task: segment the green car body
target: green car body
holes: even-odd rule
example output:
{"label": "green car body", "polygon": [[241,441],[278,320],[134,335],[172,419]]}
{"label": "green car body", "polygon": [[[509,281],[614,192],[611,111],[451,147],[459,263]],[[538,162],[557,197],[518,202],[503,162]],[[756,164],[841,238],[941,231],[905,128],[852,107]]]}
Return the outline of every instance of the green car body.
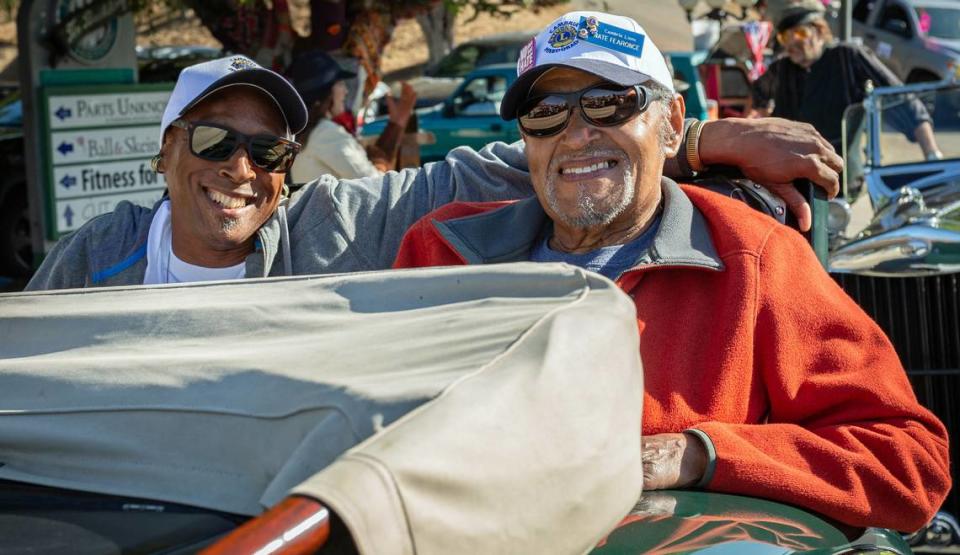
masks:
{"label": "green car body", "polygon": [[592,555],[630,555],[644,553],[679,553],[755,555],[768,555],[801,552],[825,554],[866,553],[913,553],[900,535],[889,530],[873,528],[845,530],[837,524],[798,508],[762,499],[694,490],[645,492],[638,506],[592,551]]}
{"label": "green car body", "polygon": [[[631,555],[645,553],[693,553],[707,555],[769,555],[801,552],[825,555],[860,553],[908,554],[913,552],[899,534],[886,529],[845,530],[809,512],[767,500],[700,491],[667,491],[647,492],[635,509],[592,550],[591,555]],[[0,531],[11,535],[15,530],[23,532],[5,546],[14,553],[57,552],[70,544],[76,552],[152,553],[179,555],[195,552],[243,522],[246,517],[168,503],[0,482]]]}

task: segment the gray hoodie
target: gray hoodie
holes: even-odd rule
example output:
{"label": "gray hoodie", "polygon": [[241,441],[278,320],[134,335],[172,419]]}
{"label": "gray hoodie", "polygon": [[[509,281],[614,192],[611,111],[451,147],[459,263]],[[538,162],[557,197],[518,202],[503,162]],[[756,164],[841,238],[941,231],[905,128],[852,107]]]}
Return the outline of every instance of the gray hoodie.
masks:
{"label": "gray hoodie", "polygon": [[[451,151],[444,161],[428,164],[421,168],[390,172],[379,178],[339,180],[327,175],[307,184],[276,212],[258,232],[255,251],[246,259],[246,277],[256,277],[364,271],[390,268],[406,228],[428,212],[451,201],[492,201],[528,197],[532,192],[522,142],[511,144],[493,143],[478,152],[468,148],[458,148]],[[122,201],[113,212],[92,219],[74,233],[62,239],[49,254],[26,288],[34,290],[142,284],[146,268],[147,236],[157,205],[150,209]]]}

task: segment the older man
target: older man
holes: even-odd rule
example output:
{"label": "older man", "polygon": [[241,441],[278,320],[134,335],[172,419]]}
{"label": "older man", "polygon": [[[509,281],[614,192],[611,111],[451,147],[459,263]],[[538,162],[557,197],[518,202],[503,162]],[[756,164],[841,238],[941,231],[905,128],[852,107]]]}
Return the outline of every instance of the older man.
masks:
{"label": "older man", "polygon": [[800,235],[734,201],[662,178],[663,161],[679,152],[684,106],[656,47],[635,20],[593,12],[572,12],[557,19],[523,50],[517,70],[522,74],[505,95],[500,115],[519,120],[536,197],[515,203],[451,204],[423,218],[404,238],[395,267],[519,261],[563,261],[596,271],[614,280],[635,300],[645,381],[643,422],[645,489],[696,487],[771,498],[809,508],[847,524],[915,530],[938,509],[950,485],[946,432],[940,422],[916,402],[897,356],[880,330],[827,276]]}
{"label": "older man", "polygon": [[[866,84],[869,80],[876,87],[901,84],[899,79],[868,50],[860,45],[835,42],[829,26],[824,17],[824,4],[819,0],[795,0],[779,8],[773,15],[778,40],[785,52],[754,85],[754,101],[759,115],[769,115],[810,123],[833,145],[837,152],[842,152],[842,126],[846,108],[861,101],[866,97]],[[914,100],[900,108],[888,111],[888,120],[909,139],[917,141],[925,157],[929,159],[942,158],[934,136],[930,115],[919,101]]]}
{"label": "older man", "polygon": [[[523,198],[532,194],[522,144],[494,143],[479,153],[465,148],[453,150],[445,161],[372,179],[339,181],[327,175],[303,188],[288,204],[281,198],[282,182],[299,147],[289,139],[305,126],[306,110],[293,88],[278,75],[239,55],[187,67],[180,75],[162,120],[160,153],[154,167],[165,175],[170,195],[149,209],[122,202],[112,213],[95,218],[56,245],[26,288],[50,289],[163,283],[388,269],[394,259],[403,234],[412,223],[431,210],[454,200],[487,201]],[[738,165],[758,182],[771,183],[802,220],[809,221],[809,210],[794,189],[782,185],[797,177],[808,177],[835,191],[841,161],[809,126],[777,120],[763,121],[733,120],[710,123],[693,129],[689,159],[691,163]]]}

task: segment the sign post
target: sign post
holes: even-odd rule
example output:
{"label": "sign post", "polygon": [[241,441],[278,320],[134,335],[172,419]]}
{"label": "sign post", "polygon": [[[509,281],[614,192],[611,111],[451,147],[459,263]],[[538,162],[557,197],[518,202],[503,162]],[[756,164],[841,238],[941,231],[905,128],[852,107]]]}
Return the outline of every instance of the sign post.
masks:
{"label": "sign post", "polygon": [[[107,166],[120,161],[133,164],[133,160],[153,156],[133,150],[145,147],[147,133],[127,130],[138,125],[155,129],[159,116],[136,118],[130,116],[143,89],[136,87],[137,65],[135,50],[135,29],[129,0],[21,0],[17,18],[19,67],[24,119],[24,148],[33,252],[37,261],[61,233],[72,229],[106,206],[91,208],[93,195],[114,192],[122,177],[132,170],[137,180],[129,189],[146,200],[146,177],[141,179],[131,167]],[[125,97],[135,104],[125,105],[122,116],[109,116],[102,109],[98,116],[93,104],[113,104],[118,111]],[[119,127],[108,147],[104,140],[108,127]],[[129,88],[110,90],[117,84],[124,84]],[[118,95],[123,98],[105,98],[102,93]],[[56,88],[86,85],[86,89]],[[96,168],[99,174],[83,173]],[[59,178],[61,183],[54,185],[53,178]],[[147,93],[163,93],[160,88]],[[106,149],[112,149],[113,155],[108,157]]]}

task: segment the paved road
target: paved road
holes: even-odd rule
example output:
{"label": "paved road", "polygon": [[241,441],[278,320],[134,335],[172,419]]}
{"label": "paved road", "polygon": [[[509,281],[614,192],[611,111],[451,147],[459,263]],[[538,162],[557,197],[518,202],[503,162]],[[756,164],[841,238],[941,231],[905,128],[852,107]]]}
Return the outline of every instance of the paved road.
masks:
{"label": "paved road", "polygon": [[692,37],[689,24],[686,19],[684,12],[674,0],[573,0],[570,5],[574,9],[598,10],[632,17],[640,23],[662,51],[688,51],[692,49]]}

